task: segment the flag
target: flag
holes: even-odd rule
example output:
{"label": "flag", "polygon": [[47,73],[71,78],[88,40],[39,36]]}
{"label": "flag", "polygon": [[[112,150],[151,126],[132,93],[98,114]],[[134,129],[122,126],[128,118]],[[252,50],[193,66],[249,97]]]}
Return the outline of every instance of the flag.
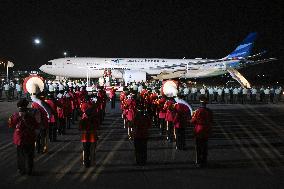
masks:
{"label": "flag", "polygon": [[14,67],[14,64],[12,62],[8,61],[7,63],[7,67]]}

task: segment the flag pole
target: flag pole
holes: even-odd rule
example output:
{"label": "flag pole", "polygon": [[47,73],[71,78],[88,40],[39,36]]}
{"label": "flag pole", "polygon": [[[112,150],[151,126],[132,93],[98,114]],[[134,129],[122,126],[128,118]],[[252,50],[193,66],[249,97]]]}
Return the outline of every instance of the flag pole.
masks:
{"label": "flag pole", "polygon": [[9,66],[8,65],[8,61],[6,65],[7,73],[7,82],[9,82],[8,70]]}

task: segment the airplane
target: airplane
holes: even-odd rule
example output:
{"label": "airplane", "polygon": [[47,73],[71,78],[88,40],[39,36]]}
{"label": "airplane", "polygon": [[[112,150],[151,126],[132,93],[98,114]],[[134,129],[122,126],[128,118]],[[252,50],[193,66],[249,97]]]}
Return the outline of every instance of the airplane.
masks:
{"label": "airplane", "polygon": [[250,88],[250,84],[237,70],[249,66],[276,60],[275,58],[259,59],[265,52],[262,52],[254,55],[250,55],[257,33],[253,32],[248,35],[243,41],[232,53],[221,59],[201,59],[203,58],[187,59],[145,58],[107,58],[85,57],[69,57],[50,60],[47,64],[41,66],[39,69],[44,72],[52,75],[71,78],[86,78],[99,78],[104,76],[106,70],[110,70],[113,78],[123,78],[126,83],[138,81],[146,80],[146,75],[150,75],[154,79],[160,79],[158,80],[177,78],[203,78],[221,75],[228,73],[243,86]]}

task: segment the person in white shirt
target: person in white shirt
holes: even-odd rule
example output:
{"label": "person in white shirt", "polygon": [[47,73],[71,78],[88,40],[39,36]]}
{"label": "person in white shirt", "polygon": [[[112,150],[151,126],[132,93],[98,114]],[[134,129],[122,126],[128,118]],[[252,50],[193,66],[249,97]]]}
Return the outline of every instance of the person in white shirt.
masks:
{"label": "person in white shirt", "polygon": [[247,88],[243,88],[242,91],[242,103],[245,104],[247,103],[247,101],[248,89]]}
{"label": "person in white shirt", "polygon": [[8,101],[10,97],[9,96],[10,85],[7,83],[5,83],[3,87],[4,87],[4,90],[7,101]]}
{"label": "person in white shirt", "polygon": [[265,94],[264,99],[264,103],[266,103],[267,104],[269,100],[270,94],[270,90],[268,86],[264,91],[264,96]]}
{"label": "person in white shirt", "polygon": [[138,94],[139,92],[140,94],[143,89],[143,85],[141,83],[138,87]]}
{"label": "person in white shirt", "polygon": [[238,100],[239,89],[236,87],[233,89],[233,103],[236,104],[237,104]]}
{"label": "person in white shirt", "polygon": [[64,90],[64,85],[60,82],[58,86],[58,88],[59,92]]}
{"label": "person in white shirt", "polygon": [[48,87],[48,91],[51,93],[55,92],[54,91],[54,86],[51,84],[49,84]]}
{"label": "person in white shirt", "polygon": [[205,95],[205,91],[206,92],[204,88],[201,88],[200,90],[200,94],[203,95]]}
{"label": "person in white shirt", "polygon": [[136,83],[134,82],[132,86],[133,91],[137,92],[138,91],[138,87]]}
{"label": "person in white shirt", "polygon": [[280,88],[276,88],[274,91],[274,103],[278,103],[280,98],[281,91]]}
{"label": "person in white shirt", "polygon": [[186,86],[183,91],[183,93],[185,97],[186,101],[189,101],[189,88]]}
{"label": "person in white shirt", "polygon": [[222,103],[222,96],[223,90],[220,86],[217,90],[217,95],[218,93],[217,99],[218,103]]}
{"label": "person in white shirt", "polygon": [[22,87],[18,82],[16,85],[17,96],[15,97],[18,99],[22,97]]}
{"label": "person in white shirt", "polygon": [[209,103],[211,104],[214,99],[214,89],[211,87],[208,88],[209,98]]}
{"label": "person in white shirt", "polygon": [[226,104],[228,104],[230,100],[230,91],[228,87],[225,87],[224,90],[224,100]]}
{"label": "person in white shirt", "polygon": [[194,85],[191,89],[191,99],[192,101],[196,101],[197,93],[197,89]]}
{"label": "person in white shirt", "polygon": [[251,93],[252,97],[251,98],[251,102],[252,104],[256,104],[256,101],[257,89],[254,87],[251,88]]}

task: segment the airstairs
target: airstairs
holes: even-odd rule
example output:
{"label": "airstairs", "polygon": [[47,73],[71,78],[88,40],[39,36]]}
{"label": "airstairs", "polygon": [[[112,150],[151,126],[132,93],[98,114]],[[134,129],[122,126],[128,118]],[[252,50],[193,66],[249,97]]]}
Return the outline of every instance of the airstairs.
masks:
{"label": "airstairs", "polygon": [[239,72],[235,69],[231,68],[228,68],[227,71],[229,72],[233,79],[234,79],[239,82],[242,87],[251,88],[251,85],[250,84],[244,76]]}

